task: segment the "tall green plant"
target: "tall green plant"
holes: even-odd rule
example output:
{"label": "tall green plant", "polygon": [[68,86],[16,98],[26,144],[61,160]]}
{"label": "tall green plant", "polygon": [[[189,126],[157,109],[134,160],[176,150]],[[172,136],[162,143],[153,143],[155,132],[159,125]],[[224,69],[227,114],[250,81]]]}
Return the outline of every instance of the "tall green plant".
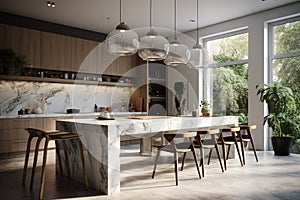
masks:
{"label": "tall green plant", "polygon": [[[262,102],[266,101],[268,108],[269,114],[264,117],[264,125],[267,121],[270,128],[271,127],[274,134],[272,135],[281,137],[286,136],[296,136],[299,131],[299,122],[298,118],[296,111],[296,105],[292,90],[288,87],[285,86],[280,83],[273,83],[271,84],[264,84],[261,86],[255,86],[258,90],[256,94],[260,96],[260,101]],[[295,133],[287,131],[292,130],[296,131]]]}

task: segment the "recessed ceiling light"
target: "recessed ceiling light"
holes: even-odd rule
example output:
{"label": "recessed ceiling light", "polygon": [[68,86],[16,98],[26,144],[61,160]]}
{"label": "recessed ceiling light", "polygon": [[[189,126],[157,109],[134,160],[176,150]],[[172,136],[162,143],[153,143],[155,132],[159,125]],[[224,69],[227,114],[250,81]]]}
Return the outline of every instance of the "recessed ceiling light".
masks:
{"label": "recessed ceiling light", "polygon": [[54,8],[56,6],[55,3],[56,2],[53,2],[47,1],[47,6],[50,7]]}

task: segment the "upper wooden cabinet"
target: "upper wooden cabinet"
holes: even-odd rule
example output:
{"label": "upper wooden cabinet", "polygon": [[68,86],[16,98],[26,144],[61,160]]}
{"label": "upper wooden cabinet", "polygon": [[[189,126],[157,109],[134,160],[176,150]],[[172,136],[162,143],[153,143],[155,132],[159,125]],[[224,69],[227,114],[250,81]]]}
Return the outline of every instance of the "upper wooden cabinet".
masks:
{"label": "upper wooden cabinet", "polygon": [[55,34],[44,32],[40,32],[40,61],[41,59],[40,68],[42,68],[56,70],[71,70],[72,68],[72,58],[71,49],[72,41],[71,37]]}
{"label": "upper wooden cabinet", "polygon": [[35,68],[39,68],[53,70],[69,71],[76,72],[100,74],[106,74],[118,76],[135,76],[135,73],[131,69],[140,64],[141,60],[137,55],[121,57],[110,54],[107,50],[104,42],[101,43],[94,41],[67,36],[23,28],[4,24],[0,24],[0,48],[12,48],[16,53],[25,55],[28,62],[28,66]]}
{"label": "upper wooden cabinet", "polygon": [[10,48],[14,50],[17,54],[21,55],[25,55],[27,63],[27,65],[32,67],[36,66],[40,66],[40,31],[12,26],[8,25],[0,24],[0,49]]}
{"label": "upper wooden cabinet", "polygon": [[97,49],[98,42],[77,38],[72,38],[72,42],[71,46],[72,46],[71,50],[72,60],[72,71],[79,72],[95,73],[99,73],[98,62],[98,47]]}

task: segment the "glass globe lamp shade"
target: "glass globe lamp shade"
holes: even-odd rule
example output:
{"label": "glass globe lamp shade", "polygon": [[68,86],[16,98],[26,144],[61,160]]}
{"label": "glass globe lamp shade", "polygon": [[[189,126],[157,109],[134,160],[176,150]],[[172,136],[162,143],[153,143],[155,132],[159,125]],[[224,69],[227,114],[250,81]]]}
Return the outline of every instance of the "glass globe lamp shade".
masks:
{"label": "glass globe lamp shade", "polygon": [[138,47],[139,46],[138,37],[137,33],[131,30],[129,30],[128,26],[123,22],[117,26],[117,28],[108,35],[105,41],[108,52],[115,55],[122,56],[127,56],[132,55],[137,53]]}
{"label": "glass globe lamp shade", "polygon": [[190,58],[191,54],[189,48],[178,40],[176,38],[175,40],[171,42],[168,46],[168,50],[169,52],[167,56],[164,60],[164,63],[169,66],[177,66],[180,64],[187,64]]}
{"label": "glass globe lamp shade", "polygon": [[203,68],[208,66],[209,64],[209,55],[205,48],[200,44],[198,43],[196,43],[190,51],[191,53],[191,55],[189,63],[192,67],[197,68]]}
{"label": "glass globe lamp shade", "polygon": [[168,40],[164,37],[158,34],[155,30],[151,29],[145,36],[140,39],[140,44],[138,52],[138,54],[143,60],[150,61],[157,61],[165,59],[168,53],[168,50],[167,45],[169,44]]}

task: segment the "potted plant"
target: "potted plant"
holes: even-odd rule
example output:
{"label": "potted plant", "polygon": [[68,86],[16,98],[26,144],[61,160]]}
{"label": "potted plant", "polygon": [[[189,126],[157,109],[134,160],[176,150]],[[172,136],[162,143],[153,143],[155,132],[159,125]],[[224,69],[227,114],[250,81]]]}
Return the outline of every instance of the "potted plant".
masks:
{"label": "potted plant", "polygon": [[26,63],[25,56],[23,55],[20,56],[15,53],[12,49],[1,49],[0,52],[0,74],[13,75],[18,75],[22,73],[23,67]]}
{"label": "potted plant", "polygon": [[212,110],[210,106],[210,105],[207,100],[202,100],[200,104],[202,116],[205,117],[212,117]]}
{"label": "potted plant", "polygon": [[262,102],[266,101],[268,108],[269,113],[264,117],[264,125],[267,121],[269,126],[272,130],[272,142],[273,148],[275,155],[289,155],[290,153],[294,137],[295,139],[299,134],[300,127],[299,122],[299,117],[297,114],[296,105],[292,90],[288,87],[285,86],[280,83],[272,83],[270,84],[264,84],[261,86],[255,86],[258,90],[256,94],[260,96],[260,101]]}

